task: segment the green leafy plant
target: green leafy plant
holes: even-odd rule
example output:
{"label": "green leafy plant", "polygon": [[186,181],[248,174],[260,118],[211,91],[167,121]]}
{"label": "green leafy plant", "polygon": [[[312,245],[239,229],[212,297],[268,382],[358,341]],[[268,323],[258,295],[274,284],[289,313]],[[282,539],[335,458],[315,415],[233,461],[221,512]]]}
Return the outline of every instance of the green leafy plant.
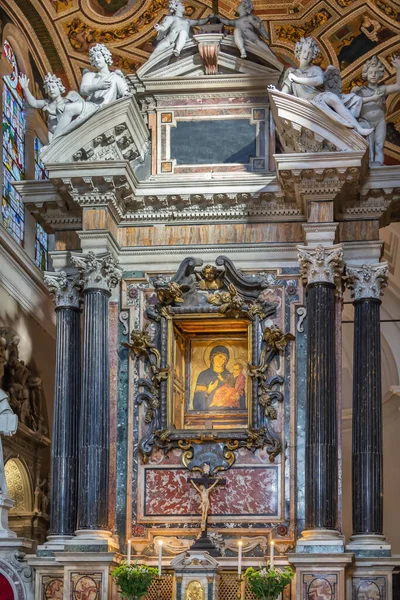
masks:
{"label": "green leafy plant", "polygon": [[116,583],[123,598],[134,599],[139,599],[146,594],[153,580],[158,573],[157,569],[143,565],[135,563],[130,565],[126,564],[123,564],[112,571],[112,575]]}
{"label": "green leafy plant", "polygon": [[287,566],[282,569],[276,568],[265,567],[259,570],[257,570],[251,567],[247,569],[244,575],[245,580],[249,588],[257,598],[264,600],[276,600],[279,595],[292,580],[294,576],[294,571],[289,567]]}

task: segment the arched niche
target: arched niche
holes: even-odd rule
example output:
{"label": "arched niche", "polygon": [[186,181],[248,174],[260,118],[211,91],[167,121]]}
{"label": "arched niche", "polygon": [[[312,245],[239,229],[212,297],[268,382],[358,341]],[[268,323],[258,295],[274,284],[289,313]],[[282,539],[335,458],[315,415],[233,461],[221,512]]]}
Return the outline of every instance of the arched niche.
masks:
{"label": "arched niche", "polygon": [[10,512],[29,512],[33,510],[32,489],[28,472],[23,462],[17,458],[10,458],[5,465],[5,474],[8,490],[8,494],[13,501],[14,499],[14,505]]}

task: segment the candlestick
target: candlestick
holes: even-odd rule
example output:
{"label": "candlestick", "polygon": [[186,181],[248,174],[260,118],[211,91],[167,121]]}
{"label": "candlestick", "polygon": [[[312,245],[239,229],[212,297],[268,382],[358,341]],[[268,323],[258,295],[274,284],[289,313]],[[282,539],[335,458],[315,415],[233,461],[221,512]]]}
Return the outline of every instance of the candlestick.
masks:
{"label": "candlestick", "polygon": [[242,568],[242,549],[243,543],[240,539],[238,542],[238,574],[239,578],[241,576]]}
{"label": "candlestick", "polygon": [[271,541],[270,544],[270,566],[272,570],[274,567],[274,541]]}
{"label": "candlestick", "polygon": [[131,563],[131,541],[129,538],[127,545],[127,564],[130,565]]}
{"label": "candlestick", "polygon": [[161,577],[162,571],[162,551],[163,541],[161,540],[158,541],[159,545],[158,564],[158,576]]}

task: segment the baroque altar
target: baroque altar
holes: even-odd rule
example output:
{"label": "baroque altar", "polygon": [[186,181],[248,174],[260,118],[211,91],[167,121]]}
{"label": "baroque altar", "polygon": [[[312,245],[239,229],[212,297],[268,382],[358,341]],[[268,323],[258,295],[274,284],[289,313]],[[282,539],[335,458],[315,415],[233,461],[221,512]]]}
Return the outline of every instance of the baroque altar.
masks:
{"label": "baroque altar", "polygon": [[[342,94],[337,72],[311,65],[320,50],[311,38],[302,39],[295,51],[300,66],[287,71],[268,47],[249,2],[242,2],[238,20],[224,24],[234,29],[231,36],[220,22],[185,22],[180,1],[171,0],[168,18],[159,27],[160,45],[134,76],[110,70],[112,54],[99,44],[92,49],[91,60],[98,76],[86,73],[79,93],[65,95],[55,75],[46,79],[47,101],[25,94],[31,106],[48,109],[51,141],[41,154],[50,180],[15,183],[27,207],[55,238],[53,270],[44,277],[54,299],[58,325],[56,405],[66,412],[55,410],[50,525],[48,540],[27,560],[35,570],[35,598],[74,598],[91,588],[97,600],[118,597],[109,573],[127,551],[128,539],[136,559],[156,566],[160,541],[166,579],[152,593],[163,599],[189,600],[191,586],[209,600],[231,598],[238,592],[237,559],[241,540],[244,566],[265,565],[272,541],[277,552],[277,566],[291,564],[296,570],[296,582],[285,598],[361,599],[365,589],[378,589],[381,599],[391,598],[392,552],[382,530],[381,488],[382,448],[378,442],[366,464],[361,462],[374,437],[367,424],[354,432],[354,500],[364,517],[355,516],[353,537],[346,541],[341,533],[340,370],[340,314],[345,287],[353,292],[357,335],[375,349],[369,355],[359,343],[359,363],[379,374],[379,300],[387,279],[378,226],[391,221],[391,207],[400,190],[400,167],[382,165],[378,124],[368,121],[364,91]],[[379,393],[355,370],[354,418],[363,421],[362,397],[376,412],[379,429]],[[204,538],[213,550],[195,558],[191,549]],[[205,495],[205,475],[225,481]],[[63,103],[65,119],[54,123],[53,103]],[[360,475],[366,467],[376,483],[367,488]],[[202,489],[191,485],[202,474]]]}

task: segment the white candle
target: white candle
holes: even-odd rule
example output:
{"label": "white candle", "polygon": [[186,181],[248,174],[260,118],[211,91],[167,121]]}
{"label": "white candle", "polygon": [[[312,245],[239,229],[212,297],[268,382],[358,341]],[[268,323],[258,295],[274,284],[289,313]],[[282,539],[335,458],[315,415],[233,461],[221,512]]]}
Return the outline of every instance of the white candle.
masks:
{"label": "white candle", "polygon": [[274,567],[274,541],[271,541],[270,544],[270,566],[272,570]]}
{"label": "white candle", "polygon": [[131,541],[129,538],[127,545],[127,564],[130,565],[131,563]]}
{"label": "white candle", "polygon": [[243,543],[240,539],[238,542],[238,576],[241,577],[242,567],[242,549]]}
{"label": "white candle", "polygon": [[158,576],[161,576],[162,572],[162,551],[163,541],[161,540],[158,541],[159,545],[158,564]]}

